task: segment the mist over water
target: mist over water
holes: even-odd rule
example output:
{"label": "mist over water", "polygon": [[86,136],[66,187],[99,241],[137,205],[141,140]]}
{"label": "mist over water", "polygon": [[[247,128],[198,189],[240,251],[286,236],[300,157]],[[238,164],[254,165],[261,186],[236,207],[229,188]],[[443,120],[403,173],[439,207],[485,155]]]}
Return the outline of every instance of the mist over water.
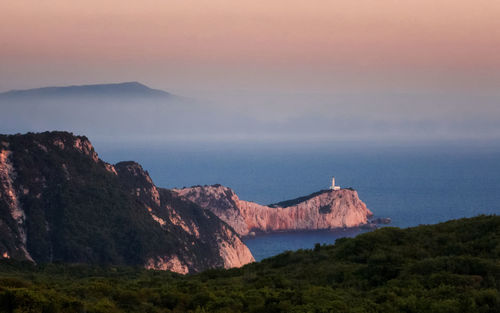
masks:
{"label": "mist over water", "polygon": [[138,83],[127,83],[133,90],[112,90],[103,97],[101,87],[114,85],[93,85],[98,91],[84,96],[70,94],[65,88],[55,88],[52,95],[24,95],[0,94],[0,133],[55,130],[65,130],[88,136],[94,141],[149,143],[155,144],[172,141],[210,142],[290,142],[359,141],[396,142],[454,140],[498,140],[500,136],[499,116],[500,112],[498,92],[463,91],[454,89],[443,91],[416,90],[406,91],[390,90],[380,91],[282,92],[267,92],[260,90],[241,92],[223,91],[212,94],[184,94],[161,97],[147,93],[130,96],[138,87],[154,92],[158,92]]}

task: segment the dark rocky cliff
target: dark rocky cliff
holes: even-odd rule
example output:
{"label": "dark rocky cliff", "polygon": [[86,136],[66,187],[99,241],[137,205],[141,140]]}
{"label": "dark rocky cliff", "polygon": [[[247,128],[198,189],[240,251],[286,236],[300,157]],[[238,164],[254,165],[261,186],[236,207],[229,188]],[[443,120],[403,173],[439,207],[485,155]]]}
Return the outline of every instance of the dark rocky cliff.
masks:
{"label": "dark rocky cliff", "polygon": [[146,171],[136,162],[122,162],[113,166],[100,160],[87,138],[64,132],[48,132],[37,134],[15,135],[0,135],[0,258],[28,259],[38,263],[62,261],[76,263],[140,265],[144,267],[171,270],[182,273],[199,271],[207,268],[240,266],[254,260],[251,253],[232,229],[211,212],[186,199],[181,198],[174,192],[156,187]]}

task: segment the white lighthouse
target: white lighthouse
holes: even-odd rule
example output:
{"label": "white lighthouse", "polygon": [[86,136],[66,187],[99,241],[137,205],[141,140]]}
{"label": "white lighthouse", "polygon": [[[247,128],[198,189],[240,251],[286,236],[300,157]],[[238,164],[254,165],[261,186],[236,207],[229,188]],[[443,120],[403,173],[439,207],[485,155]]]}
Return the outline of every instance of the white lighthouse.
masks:
{"label": "white lighthouse", "polygon": [[331,190],[340,190],[340,186],[336,186],[335,183],[335,177],[332,177],[332,183],[330,187]]}

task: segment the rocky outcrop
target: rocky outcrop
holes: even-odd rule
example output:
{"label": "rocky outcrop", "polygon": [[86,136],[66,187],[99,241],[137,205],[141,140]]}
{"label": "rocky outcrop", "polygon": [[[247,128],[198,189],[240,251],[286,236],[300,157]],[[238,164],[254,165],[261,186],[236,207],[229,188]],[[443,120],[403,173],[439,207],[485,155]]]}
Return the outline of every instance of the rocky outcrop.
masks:
{"label": "rocky outcrop", "polygon": [[[0,145],[0,190],[3,190],[0,194],[0,213],[4,218],[4,222],[0,221],[0,227],[5,237],[0,244],[0,254],[2,258],[10,258],[10,254],[15,255],[20,255],[28,260],[33,260],[26,248],[25,218],[25,214],[19,201],[18,192],[14,187],[14,181],[17,175],[13,166],[11,159],[12,152],[8,150],[9,142],[2,142]],[[7,251],[12,249],[15,245],[15,251]]]}
{"label": "rocky outcrop", "polygon": [[219,249],[219,254],[224,261],[224,267],[227,268],[240,267],[244,265],[255,261],[248,248],[240,239],[239,237],[233,235],[233,230],[227,226],[223,226],[223,233],[217,236],[217,241]]}
{"label": "rocky outcrop", "polygon": [[190,244],[199,246],[216,253],[213,257],[216,261],[212,267],[222,267],[227,268],[240,267],[255,260],[246,245],[242,242],[237,233],[215,215],[192,202],[180,197],[176,193],[164,188],[157,188],[147,172],[136,162],[129,161],[117,163],[114,167],[122,183],[128,188],[130,195],[139,199],[153,220],[166,230],[173,228],[181,235],[188,244],[184,249],[180,249],[174,254],[166,256],[160,256],[147,261],[146,267],[156,269],[167,269],[182,273],[204,269],[196,265],[200,261],[184,251]]}
{"label": "rocky outcrop", "polygon": [[229,188],[219,185],[211,186],[197,186],[174,190],[180,195],[196,203],[202,207],[209,210],[231,226],[237,233],[243,236],[247,235],[254,231],[259,232],[329,229],[361,226],[369,223],[368,218],[373,214],[360,199],[356,191],[351,189],[331,190],[326,190],[304,197],[268,206],[242,200]]}
{"label": "rocky outcrop", "polygon": [[177,189],[172,189],[181,196],[201,206],[201,207],[209,210],[232,227],[239,235],[247,235],[250,230],[245,218],[241,213],[240,207],[242,202],[234,192],[234,191],[227,187],[220,185],[214,185],[210,186],[194,186],[189,188]]}
{"label": "rocky outcrop", "polygon": [[186,262],[181,261],[177,255],[174,255],[169,257],[158,257],[149,259],[145,265],[145,268],[149,269],[162,270],[166,270],[174,272],[181,274],[189,274],[189,267],[184,263]]}
{"label": "rocky outcrop", "polygon": [[123,162],[113,165],[103,162],[98,156],[89,140],[85,137],[63,132],[47,132],[38,134],[14,135],[0,135],[0,258],[32,260],[37,263],[55,262],[140,265],[150,269],[169,270],[184,274],[212,268],[238,267],[254,261],[250,252],[233,229],[211,212],[169,190],[156,187],[148,173],[136,162]]}

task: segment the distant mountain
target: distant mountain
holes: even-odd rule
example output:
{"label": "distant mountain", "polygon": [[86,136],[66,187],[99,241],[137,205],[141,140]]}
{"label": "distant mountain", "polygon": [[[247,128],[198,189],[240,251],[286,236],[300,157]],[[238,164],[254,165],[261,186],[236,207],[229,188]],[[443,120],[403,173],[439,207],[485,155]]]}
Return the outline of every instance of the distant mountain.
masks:
{"label": "distant mountain", "polygon": [[170,98],[174,96],[167,92],[160,90],[151,88],[138,82],[123,82],[125,83],[105,84],[81,85],[48,87],[20,90],[13,90],[1,93],[0,94],[0,100],[5,99],[9,100],[39,98],[45,98],[49,99],[60,98],[91,98],[95,97],[116,98],[128,97],[165,98]]}

